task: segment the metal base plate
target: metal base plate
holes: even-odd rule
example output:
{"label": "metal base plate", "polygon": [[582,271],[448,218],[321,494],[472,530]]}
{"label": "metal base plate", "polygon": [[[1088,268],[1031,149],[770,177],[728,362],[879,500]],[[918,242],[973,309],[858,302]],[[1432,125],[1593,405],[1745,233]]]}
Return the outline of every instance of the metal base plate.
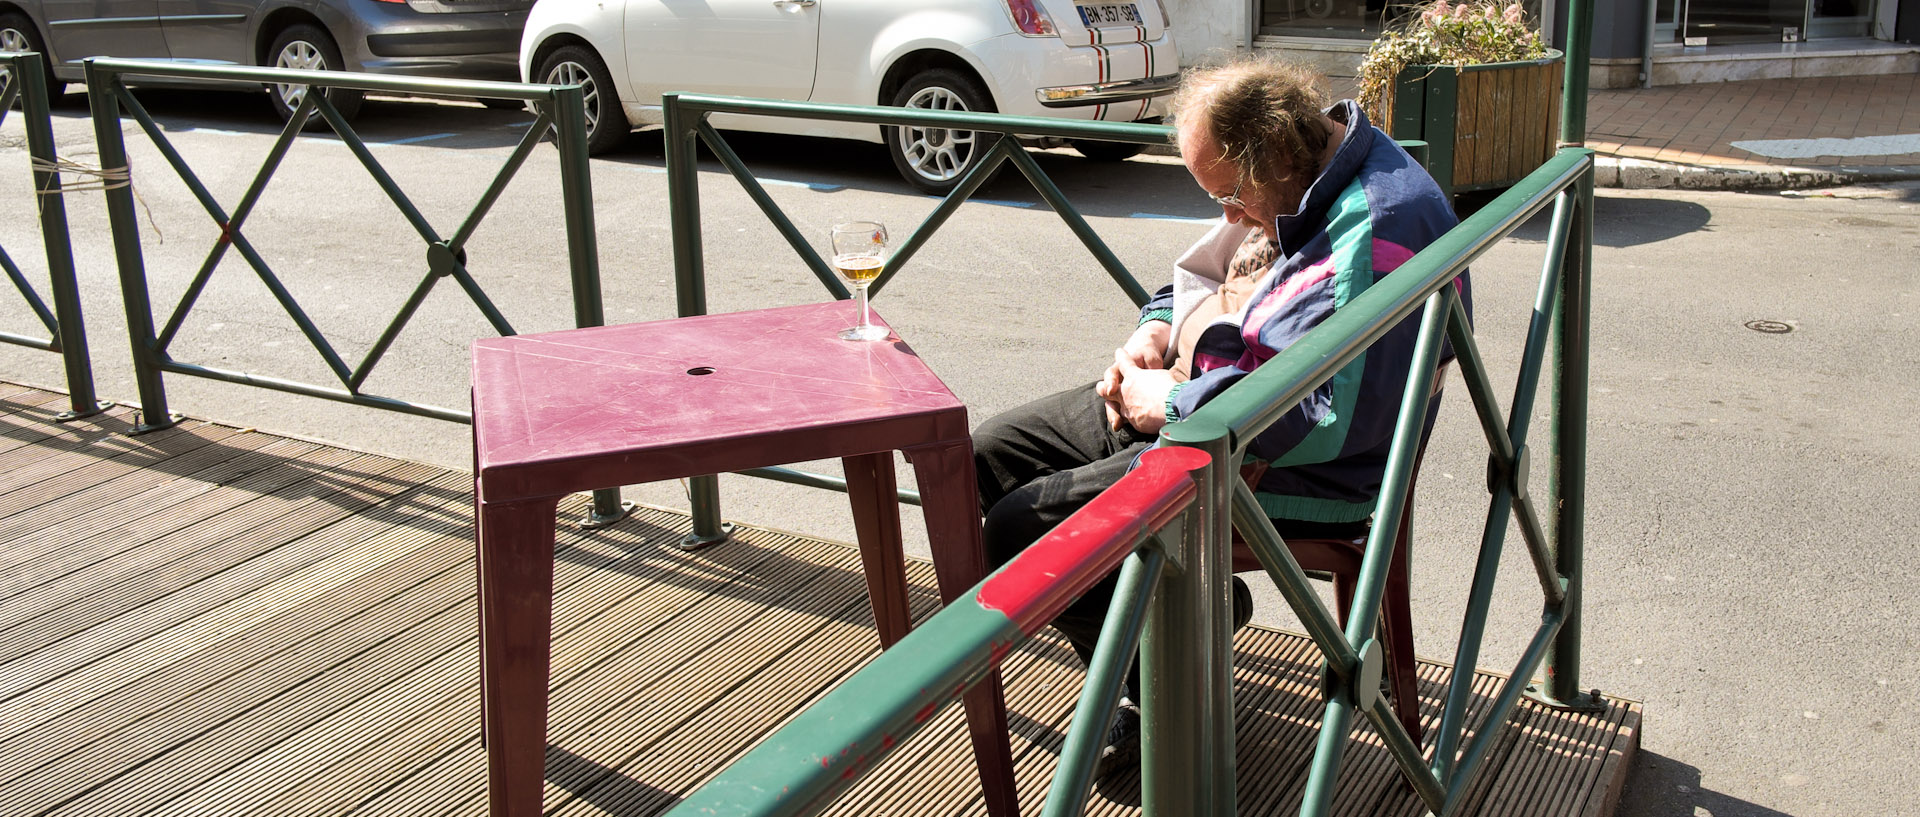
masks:
{"label": "metal base plate", "polygon": [[676,545],[682,551],[692,551],[701,549],[724,542],[730,538],[734,530],[734,524],[722,522],[719,531],[716,535],[703,536],[697,533],[690,533],[683,537]]}

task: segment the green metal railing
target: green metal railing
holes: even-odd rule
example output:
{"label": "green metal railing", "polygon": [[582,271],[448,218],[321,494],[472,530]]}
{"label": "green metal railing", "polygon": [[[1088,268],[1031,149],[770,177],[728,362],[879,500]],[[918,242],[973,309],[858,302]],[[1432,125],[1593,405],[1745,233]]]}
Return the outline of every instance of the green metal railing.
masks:
{"label": "green metal railing", "polygon": [[[1434,815],[1457,814],[1521,694],[1562,709],[1598,709],[1605,703],[1579,684],[1587,372],[1594,175],[1592,152],[1582,149],[1590,8],[1575,0],[1570,26],[1560,150],[1552,159],[1193,415],[1162,430],[1162,444],[1200,450],[1209,462],[1239,462],[1254,437],[1392,329],[1421,311],[1419,334],[1354,599],[1344,629],[1320,600],[1248,487],[1228,468],[1198,468],[1196,497],[1185,529],[1196,545],[1178,552],[1179,570],[1123,573],[1125,592],[1117,594],[1047,804],[1047,815],[1079,813],[1098,737],[1089,733],[1104,727],[1137,634],[1144,652],[1142,806],[1147,815],[1230,815],[1235,812],[1229,582],[1232,531],[1243,536],[1326,659],[1325,713],[1300,808],[1301,815],[1328,814],[1356,712],[1370,719],[1400,771]],[[1404,498],[1410,488],[1443,342],[1451,343],[1489,448],[1489,506],[1449,687],[1427,757],[1378,691],[1381,651],[1374,641]],[[1013,133],[1158,141],[1162,128],[675,95],[667,95],[666,138],[681,314],[705,311],[694,152],[697,139],[708,144],[836,298],[847,293],[704,119],[710,112],[742,113],[968,129],[1003,137],[901,247],[907,257],[1003,161],[1018,165],[1137,304],[1145,295],[1034,163],[1013,145]],[[1470,263],[1551,204],[1553,222],[1511,406],[1504,417],[1454,282]],[[1478,715],[1483,726],[1464,747],[1472,687],[1509,520],[1517,522],[1543,594],[1542,617],[1507,682]],[[690,798],[687,812],[780,815],[815,814],[828,792],[792,799],[737,782],[778,770],[813,776],[805,757],[757,750]],[[1545,496],[1536,502],[1529,489],[1529,429],[1541,375],[1552,364],[1550,476]],[[693,491],[695,536],[722,537],[714,482]],[[810,712],[771,738],[768,745],[814,745],[808,731],[831,721]],[[854,740],[868,769],[893,735],[875,725]],[[754,475],[844,490],[833,478],[765,468]],[[957,648],[943,655],[953,666],[976,660]],[[1544,688],[1527,684],[1543,661],[1548,671]],[[828,698],[860,702],[877,691]],[[1061,583],[1079,581],[1074,571],[1062,570]],[[890,262],[881,284],[903,266]]]}
{"label": "green metal railing", "polygon": [[[1017,136],[1053,137],[1158,144],[1170,142],[1172,129],[1163,125],[1082,121],[979,113],[796,102],[678,93],[664,94],[664,137],[679,316],[707,314],[697,172],[698,144],[705,143],[834,298],[847,299],[852,294],[769,195],[708,118],[716,113],[869,123],[884,126],[931,126],[973,131],[991,143],[949,193],[892,252],[881,275],[869,285],[869,297],[877,296],[951,215],[1006,163],[1017,168],[1136,307],[1151,297],[1036,161],[1018,144]],[[728,534],[720,519],[717,477],[703,476],[688,480],[694,526],[686,544],[695,545],[724,540]],[[845,481],[833,476],[775,467],[740,472],[746,475],[845,492]],[[897,493],[901,502],[919,504],[918,492],[903,489]]]}
{"label": "green metal railing", "polygon": [[[576,327],[600,326],[604,322],[586,145],[583,94],[579,87],[401,77],[322,71],[90,59],[85,72],[100,160],[107,172],[127,173],[127,154],[120,116],[131,116],[206,211],[215,230],[211,248],[177,304],[156,332],[131,184],[105,191],[143,416],[134,433],[168,427],[177,420],[169,413],[163,374],[189,375],[455,422],[471,422],[470,412],[368,393],[362,387],[404,327],[440,281],[450,277],[500,335],[516,332],[468,269],[465,246],[533,150],[552,131],[560,153],[560,174]],[[424,271],[403,305],[362,359],[350,367],[245,235],[247,219],[310,116],[324,118],[424,242]],[[444,237],[419,210],[321,90],[330,87],[367,91],[520,100],[533,103],[536,117],[465,219]],[[229,208],[216,199],[125,84],[127,79],[184,79],[254,84],[305,84],[309,87],[243,195]],[[171,351],[175,337],[229,249],[243,258],[338,380],[338,385],[310,384],[269,375],[229,370],[175,359]],[[603,524],[624,514],[616,488],[596,492],[591,524]]]}
{"label": "green metal railing", "polygon": [[67,221],[59,158],[52,132],[47,80],[43,58],[36,52],[0,53],[0,65],[5,74],[4,84],[0,84],[0,122],[4,120],[15,104],[20,104],[34,184],[35,200],[53,304],[51,311],[6,250],[0,246],[0,266],[49,335],[45,338],[0,331],[0,342],[46,350],[62,355],[71,407],[54,418],[61,422],[92,415],[104,409],[96,398]]}
{"label": "green metal railing", "polygon": [[[1061,817],[1084,812],[1095,764],[1137,644],[1148,701],[1200,697],[1177,662],[1163,618],[1152,615],[1155,590],[1164,574],[1191,559],[1205,541],[1197,522],[1200,487],[1215,469],[1207,456],[1190,448],[1147,451],[1138,467],[1048,535],[926,621],[668,813],[675,817],[807,815],[818,813],[889,752],[996,668],[1014,648],[1030,639],[1075,598],[1118,567],[1118,584],[1103,633],[1049,793],[1044,814]],[[1150,753],[1163,744],[1149,743],[1144,789],[1165,789],[1169,782]],[[1196,736],[1204,724],[1191,721],[1172,726]]]}
{"label": "green metal railing", "polygon": [[[1243,535],[1326,658],[1330,680],[1326,711],[1300,813],[1327,814],[1354,713],[1368,717],[1403,773],[1435,815],[1455,814],[1501,728],[1482,728],[1462,751],[1473,680],[1509,519],[1517,522],[1544,594],[1542,620],[1508,680],[1481,717],[1486,724],[1502,724],[1551,650],[1550,686],[1534,696],[1552,705],[1586,709],[1600,702],[1578,689],[1577,619],[1580,577],[1585,371],[1593,176],[1590,151],[1564,148],[1556,157],[1334,314],[1325,323],[1162,435],[1167,443],[1196,447],[1236,463],[1253,437],[1398,324],[1421,311],[1420,334],[1350,617],[1343,629],[1324,606],[1245,484],[1233,480],[1222,487],[1235,529]],[[1378,678],[1374,638],[1402,500],[1408,491],[1443,339],[1451,343],[1491,453],[1489,480],[1490,502],[1450,684],[1428,762],[1369,679]],[[1511,407],[1505,418],[1453,282],[1473,260],[1552,204],[1553,226]],[[1554,476],[1541,503],[1529,494],[1529,422],[1550,346],[1557,374],[1552,462]],[[1219,640],[1212,654],[1225,653],[1227,630],[1218,619],[1205,635]],[[1224,592],[1226,577],[1202,576],[1213,587],[1208,596]],[[1232,544],[1223,537],[1204,551],[1225,554]],[[1213,784],[1231,797],[1231,775]],[[1231,742],[1214,763],[1231,765]]]}

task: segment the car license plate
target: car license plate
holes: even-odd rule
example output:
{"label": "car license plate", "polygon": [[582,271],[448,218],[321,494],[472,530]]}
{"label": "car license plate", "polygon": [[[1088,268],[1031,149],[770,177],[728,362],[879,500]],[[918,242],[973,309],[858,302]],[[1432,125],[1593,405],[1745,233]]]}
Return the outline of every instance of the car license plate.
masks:
{"label": "car license plate", "polygon": [[1083,25],[1089,28],[1143,25],[1137,3],[1104,4],[1089,4],[1083,3],[1076,6]]}

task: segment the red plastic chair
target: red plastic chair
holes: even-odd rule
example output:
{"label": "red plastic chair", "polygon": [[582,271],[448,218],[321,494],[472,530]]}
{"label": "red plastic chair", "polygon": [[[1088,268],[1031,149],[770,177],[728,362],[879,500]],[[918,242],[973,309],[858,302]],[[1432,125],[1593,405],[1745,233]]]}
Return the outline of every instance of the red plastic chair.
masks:
{"label": "red plastic chair", "polygon": [[[1400,515],[1400,522],[1382,599],[1381,636],[1390,695],[1399,720],[1416,743],[1422,739],[1416,660],[1411,626],[1409,568],[1411,509],[1427,441],[1422,438]],[[1338,617],[1343,626],[1348,621],[1365,554],[1366,538],[1356,539],[1288,539],[1285,543],[1304,572],[1328,574],[1334,583]],[[1236,531],[1234,538],[1233,572],[1264,572],[1264,568]],[[1251,488],[1264,470],[1243,472]],[[1446,372],[1444,366],[1435,380],[1435,401]]]}

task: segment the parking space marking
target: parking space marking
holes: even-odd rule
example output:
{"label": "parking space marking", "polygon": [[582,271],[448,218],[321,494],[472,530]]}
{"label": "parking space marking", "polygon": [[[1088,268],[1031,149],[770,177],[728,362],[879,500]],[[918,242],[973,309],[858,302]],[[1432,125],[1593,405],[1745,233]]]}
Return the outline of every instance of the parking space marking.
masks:
{"label": "parking space marking", "polygon": [[1219,222],[1219,217],[1194,218],[1152,213],[1138,212],[1130,214],[1129,218],[1160,220],[1199,224],[1213,224]]}
{"label": "parking space marking", "polygon": [[[1020,208],[1031,208],[1036,206],[1037,202],[1025,202],[1019,201],[976,198],[970,198],[965,201],[972,203],[979,203],[997,206]],[[930,195],[926,197],[937,200],[944,200],[944,196]]]}
{"label": "parking space marking", "polygon": [[843,189],[844,185],[795,181],[762,177],[754,177],[764,185],[770,185],[800,187],[820,192],[828,192]]}
{"label": "parking space marking", "polygon": [[456,134],[449,133],[440,133],[427,135],[390,140],[382,142],[369,144],[388,144],[393,145],[410,144],[452,137]]}
{"label": "parking space marking", "polygon": [[[403,145],[429,141],[452,137],[454,133],[439,133],[388,140],[363,140],[369,146]],[[181,129],[177,132],[223,136],[262,136],[267,134],[241,131],[209,128],[190,127]],[[296,140],[301,142],[345,145],[337,136],[301,136]]]}

